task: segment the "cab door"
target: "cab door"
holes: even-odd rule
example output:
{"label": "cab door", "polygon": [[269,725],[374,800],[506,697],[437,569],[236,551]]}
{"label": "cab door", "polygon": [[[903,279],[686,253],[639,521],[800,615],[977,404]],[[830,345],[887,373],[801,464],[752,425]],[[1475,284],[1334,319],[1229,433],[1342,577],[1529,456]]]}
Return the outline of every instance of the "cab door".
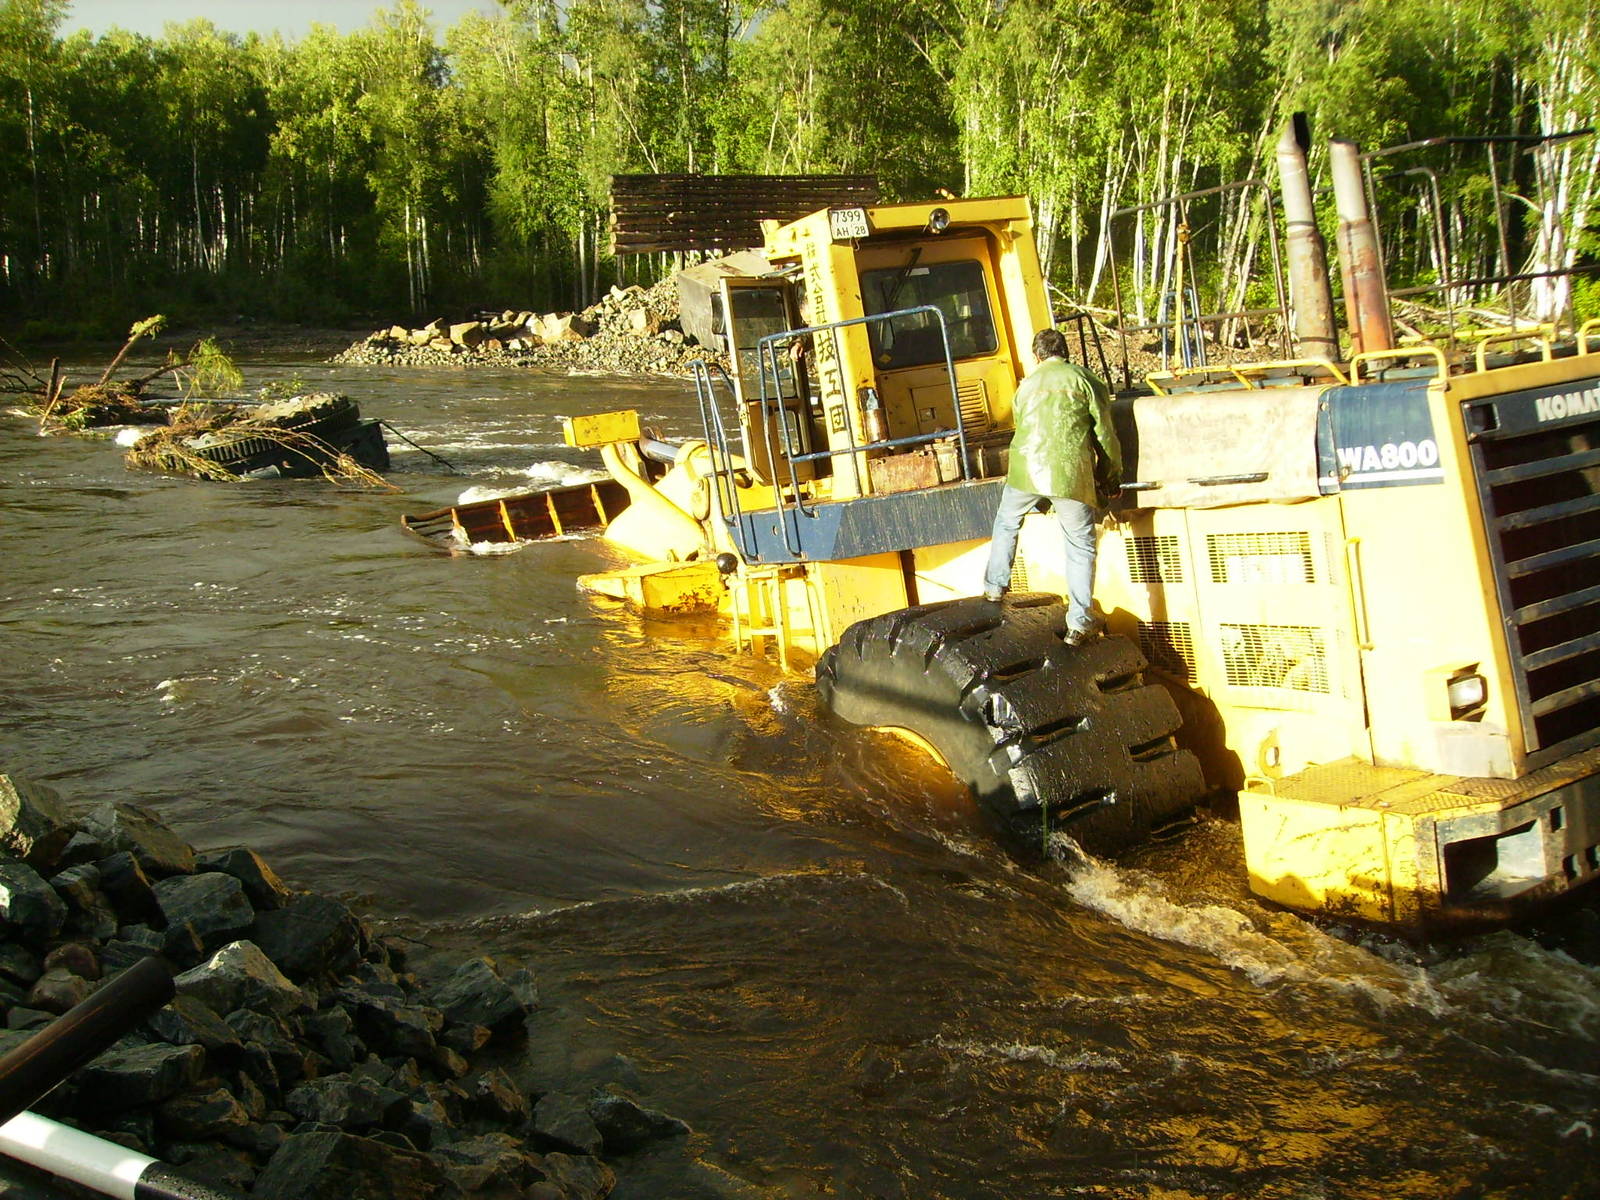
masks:
{"label": "cab door", "polygon": [[790,463],[791,456],[809,454],[815,442],[806,367],[807,338],[769,343],[763,352],[761,339],[801,327],[795,285],[784,279],[731,276],[720,281],[720,292],[734,388],[738,405],[746,462],[761,480],[780,484],[789,481],[791,468],[800,482],[814,477],[814,463]]}

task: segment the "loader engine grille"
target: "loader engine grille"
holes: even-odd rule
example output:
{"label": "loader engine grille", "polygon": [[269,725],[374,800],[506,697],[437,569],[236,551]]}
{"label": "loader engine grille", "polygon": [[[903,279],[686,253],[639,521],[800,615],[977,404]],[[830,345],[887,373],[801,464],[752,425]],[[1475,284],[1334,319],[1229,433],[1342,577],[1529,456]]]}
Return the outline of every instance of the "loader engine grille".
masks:
{"label": "loader engine grille", "polygon": [[1315,583],[1316,579],[1309,535],[1303,531],[1285,532],[1211,534],[1206,540],[1212,582],[1220,584],[1298,583]]}
{"label": "loader engine grille", "polygon": [[1323,630],[1314,627],[1255,624],[1224,624],[1219,627],[1222,654],[1227,683],[1234,686],[1279,688],[1305,692],[1331,693],[1328,659]]}
{"label": "loader engine grille", "polygon": [[1591,379],[1466,402],[1465,414],[1474,480],[1482,506],[1530,766],[1536,768],[1600,741],[1600,380]]}
{"label": "loader engine grille", "polygon": [[1138,629],[1138,647],[1150,664],[1186,682],[1194,681],[1196,671],[1192,626],[1187,622],[1149,621],[1140,623]]}
{"label": "loader engine grille", "polygon": [[1179,539],[1176,535],[1158,535],[1154,536],[1135,536],[1128,539],[1126,545],[1129,576],[1131,583],[1177,583],[1185,581]]}

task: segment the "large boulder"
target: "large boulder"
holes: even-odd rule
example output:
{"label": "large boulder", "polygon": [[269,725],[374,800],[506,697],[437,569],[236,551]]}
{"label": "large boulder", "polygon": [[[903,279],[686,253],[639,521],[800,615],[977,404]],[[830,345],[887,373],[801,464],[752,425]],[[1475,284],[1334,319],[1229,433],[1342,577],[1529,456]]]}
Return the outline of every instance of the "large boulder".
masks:
{"label": "large boulder", "polygon": [[149,1024],[153,1032],[165,1042],[175,1045],[198,1045],[207,1051],[227,1057],[237,1055],[241,1048],[240,1038],[220,1015],[193,995],[178,995],[149,1019]]}
{"label": "large boulder", "polygon": [[583,1104],[576,1099],[559,1093],[550,1093],[540,1098],[532,1113],[532,1135],[536,1143],[547,1149],[575,1154],[598,1155],[603,1145],[602,1134]]}
{"label": "large boulder", "polygon": [[206,962],[178,976],[175,982],[180,995],[192,995],[217,1013],[228,1013],[241,1008],[261,1009],[278,1014],[287,1014],[306,1006],[302,991],[282,974],[268,957],[252,941],[237,941],[219,950]]}
{"label": "large boulder", "polygon": [[91,1108],[115,1111],[160,1103],[200,1080],[204,1068],[205,1052],[198,1045],[178,1046],[162,1043],[153,1043],[135,1046],[117,1046],[92,1061],[73,1077],[82,1103]]}
{"label": "large boulder", "polygon": [[157,1124],[168,1137],[189,1140],[228,1138],[241,1132],[252,1124],[249,1115],[238,1099],[225,1088],[217,1087],[206,1091],[175,1096],[163,1102],[156,1111]]}
{"label": "large boulder", "polygon": [[442,1169],[426,1155],[379,1140],[340,1132],[322,1130],[293,1134],[285,1139],[255,1182],[252,1193],[257,1200],[374,1200],[432,1200],[447,1183]]}
{"label": "large boulder", "polygon": [[543,1157],[543,1171],[548,1181],[557,1185],[561,1195],[570,1200],[600,1200],[609,1195],[616,1185],[616,1176],[608,1165],[592,1157],[550,1153]]}
{"label": "large boulder", "polygon": [[526,1197],[528,1184],[540,1173],[539,1160],[524,1149],[515,1137],[502,1133],[490,1133],[458,1140],[439,1148],[437,1155],[447,1173],[456,1186],[469,1193]]}
{"label": "large boulder", "polygon": [[470,348],[474,348],[483,342],[486,336],[486,332],[482,323],[478,321],[470,321],[450,325],[449,330],[449,337],[452,343]]}
{"label": "large boulder", "polygon": [[51,886],[66,903],[70,912],[69,922],[74,931],[104,942],[114,937],[120,924],[118,916],[108,897],[100,889],[101,873],[98,867],[90,863],[84,863],[64,869],[50,879]]}
{"label": "large boulder", "polygon": [[0,920],[17,930],[26,941],[37,943],[53,938],[60,932],[68,917],[67,906],[48,883],[28,864],[19,860],[0,861]]}
{"label": "large boulder", "polygon": [[158,920],[160,912],[149,876],[132,853],[124,850],[111,854],[94,864],[99,874],[99,888],[107,895],[124,921]]}
{"label": "large boulder", "polygon": [[346,1075],[324,1077],[304,1082],[293,1089],[285,1099],[285,1109],[300,1119],[339,1127],[349,1132],[381,1128],[396,1120],[409,1109],[409,1101],[400,1093],[371,1079],[353,1079]]}
{"label": "large boulder", "polygon": [[196,862],[197,870],[219,872],[232,876],[240,882],[253,907],[257,909],[270,910],[282,907],[291,899],[293,893],[264,860],[252,850],[242,846],[231,846],[198,853]]}
{"label": "large boulder", "polygon": [[608,1088],[596,1092],[589,1103],[588,1112],[603,1137],[606,1151],[613,1154],[631,1153],[657,1142],[686,1135],[692,1131],[687,1124],[675,1117],[646,1108],[619,1092]]}
{"label": "large boulder", "polygon": [[595,332],[595,325],[578,314],[567,314],[548,314],[540,319],[536,334],[547,343],[584,340]]}
{"label": "large boulder", "polygon": [[203,951],[208,953],[248,932],[255,923],[255,913],[239,880],[218,871],[201,874],[169,877],[156,882],[152,891],[168,928],[189,925],[198,937]]}
{"label": "large boulder", "polygon": [[257,913],[254,941],[291,978],[305,980],[323,972],[348,969],[360,957],[361,925],[346,905],[329,897],[309,893],[293,897],[283,908]]}
{"label": "large boulder", "polygon": [[10,775],[0,774],[0,848],[39,869],[52,868],[76,830],[55,790]]}
{"label": "large boulder", "polygon": [[482,1026],[491,1029],[525,1014],[526,1008],[517,991],[502,976],[493,960],[484,955],[463,963],[432,988],[432,1000],[451,1024]]}
{"label": "large boulder", "polygon": [[172,875],[192,873],[195,869],[195,855],[192,847],[162,823],[155,813],[141,806],[122,803],[104,803],[90,810],[81,821],[84,832],[96,838],[110,851],[125,851],[132,855],[146,875],[158,878]]}

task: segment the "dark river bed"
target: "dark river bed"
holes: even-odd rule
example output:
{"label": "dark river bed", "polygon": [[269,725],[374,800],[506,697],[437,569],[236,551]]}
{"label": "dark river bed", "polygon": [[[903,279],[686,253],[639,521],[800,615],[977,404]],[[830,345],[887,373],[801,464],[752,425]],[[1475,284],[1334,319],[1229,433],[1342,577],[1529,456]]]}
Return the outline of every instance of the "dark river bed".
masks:
{"label": "dark river bed", "polygon": [[722,1170],[780,1197],[1481,1197],[1600,1196],[1600,915],[1593,900],[1530,931],[1422,947],[1310,923],[1248,897],[1234,825],[1217,818],[1184,840],[1115,865],[1022,862],[998,847],[963,798],[893,741],[842,727],[820,710],[807,679],[733,653],[714,623],[653,622],[578,594],[575,576],[617,561],[598,540],[561,540],[498,556],[439,556],[401,532],[397,517],[452,501],[467,491],[589,478],[598,460],[560,446],[559,415],[634,406],[666,432],[691,432],[692,395],[674,383],[255,362],[250,384],[296,374],[310,387],[340,390],[458,468],[456,474],[392,436],[395,493],[337,491],[319,480],[216,485],[129,472],[110,439],[39,438],[27,418],[0,413],[0,768],[49,782],[77,805],[113,798],[150,806],[197,845],[250,844],[294,884],[343,896],[371,919],[436,947],[487,953],[540,974],[543,1008],[520,1070],[536,1086],[577,1092],[611,1081],[691,1123],[701,1183],[687,1184],[679,1164],[625,1170],[620,1197],[702,1196]]}

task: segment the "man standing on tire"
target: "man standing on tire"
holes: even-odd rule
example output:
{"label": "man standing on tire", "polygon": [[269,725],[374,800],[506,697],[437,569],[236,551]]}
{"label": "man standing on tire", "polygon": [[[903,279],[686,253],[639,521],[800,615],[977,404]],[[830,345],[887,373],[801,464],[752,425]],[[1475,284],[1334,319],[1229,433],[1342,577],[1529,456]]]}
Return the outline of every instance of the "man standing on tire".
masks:
{"label": "man standing on tire", "polygon": [[1093,614],[1092,597],[1096,550],[1095,532],[1101,505],[1120,490],[1121,450],[1110,418],[1108,385],[1087,370],[1066,360],[1067,343],[1060,331],[1049,327],[1036,333],[1032,348],[1039,365],[1021,382],[1014,400],[1015,433],[1011,444],[1009,471],[993,527],[990,555],[985,573],[985,598],[998,603],[1009,586],[1019,530],[1024,516],[1047,499],[1063,531],[1067,590],[1067,642],[1073,646],[1100,633],[1104,621]]}

